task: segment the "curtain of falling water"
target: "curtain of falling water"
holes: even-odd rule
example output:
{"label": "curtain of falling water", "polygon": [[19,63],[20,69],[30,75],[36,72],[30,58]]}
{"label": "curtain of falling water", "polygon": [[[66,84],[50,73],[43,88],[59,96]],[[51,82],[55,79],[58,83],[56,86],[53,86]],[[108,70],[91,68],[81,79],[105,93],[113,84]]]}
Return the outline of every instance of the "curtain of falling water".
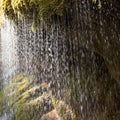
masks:
{"label": "curtain of falling water", "polygon": [[11,79],[13,75],[14,76],[17,72],[17,71],[19,68],[18,60],[17,47],[17,40],[16,31],[15,31],[13,23],[8,20],[9,19],[4,18],[3,23],[3,25],[1,29],[1,58],[2,56],[1,60],[2,66],[1,64],[2,68],[1,66],[2,72],[2,76],[4,80],[5,85],[8,81],[8,79]]}
{"label": "curtain of falling water", "polygon": [[[60,84],[64,84],[65,81],[67,81],[68,71],[68,64],[66,58],[68,49],[67,49],[66,45],[67,41],[66,43],[64,32],[61,32],[59,24],[59,20],[57,17],[57,21],[47,30],[47,28],[42,25],[44,24],[40,23],[40,30],[38,30],[34,32],[31,31],[31,27],[30,20],[26,20],[21,24],[18,23],[18,29],[17,36],[19,37],[18,42],[18,46],[19,50],[18,51],[19,63],[21,71],[23,71],[27,74],[29,75],[33,75],[35,78],[35,84],[38,83],[46,82],[52,85],[53,84],[55,84],[58,89],[60,89]],[[57,91],[60,92],[60,90]]]}
{"label": "curtain of falling water", "polygon": [[[72,6],[69,10],[66,15],[66,24],[67,22],[66,37],[68,42],[69,66],[70,80],[72,92],[71,103],[76,112],[77,116],[82,116],[77,118],[79,120],[80,118],[84,120],[85,119],[89,119],[92,114],[94,119],[102,119],[100,114],[102,112],[106,113],[110,110],[110,118],[107,119],[113,119],[112,113],[116,112],[116,107],[118,110],[118,106],[117,108],[115,104],[116,102],[119,107],[117,100],[118,102],[119,97],[115,93],[113,99],[111,96],[113,95],[110,95],[107,99],[108,101],[101,99],[100,95],[103,94],[105,100],[106,98],[106,94],[108,94],[108,92],[114,92],[110,90],[109,89],[115,86],[115,91],[117,91],[119,85],[116,85],[116,81],[112,79],[109,73],[105,63],[104,60],[109,59],[111,55],[114,55],[114,59],[110,59],[113,62],[116,58],[115,56],[118,56],[115,51],[119,52],[119,49],[115,49],[120,45],[119,38],[119,27],[116,28],[116,25],[119,26],[118,19],[120,18],[116,19],[116,18],[119,13],[113,17],[110,16],[112,16],[112,12],[114,13],[114,9],[113,7],[113,11],[109,11],[106,10],[102,8],[102,9],[95,8],[91,5],[92,3],[88,0],[84,1],[86,0],[79,1],[81,0],[76,0],[75,2],[71,2],[71,6]],[[115,85],[109,87],[105,90],[105,86],[111,82],[115,83],[113,84]],[[111,52],[109,51],[113,48],[113,44],[114,44],[114,54],[112,54],[112,50]],[[108,102],[113,101],[110,103],[114,105],[111,106],[108,105]],[[98,86],[102,83],[104,87],[100,87]],[[111,38],[116,39],[113,43]],[[103,3],[102,2],[103,6],[105,5],[104,1]],[[108,118],[106,118],[102,116],[105,120],[106,119]],[[110,19],[111,23],[108,23]],[[115,65],[118,62],[116,61]],[[98,42],[96,45],[96,41]],[[97,39],[94,38],[96,37]],[[105,58],[107,59],[102,59]],[[117,120],[116,116],[115,117]]]}
{"label": "curtain of falling water", "polygon": [[[104,29],[104,26],[108,26],[106,19],[101,15],[102,10],[97,9],[97,14],[91,10],[91,6],[89,0],[77,0],[74,2],[70,2],[71,8],[66,13],[63,18],[55,17],[55,22],[50,26],[45,26],[40,22],[40,29],[33,32],[31,30],[31,20],[23,20],[22,23],[18,21],[18,25],[15,29],[9,22],[5,20],[4,26],[1,30],[1,39],[2,63],[2,67],[3,75],[4,79],[8,79],[8,77],[14,74],[17,70],[21,71],[25,73],[29,76],[34,76],[34,84],[46,82],[52,86],[52,91],[58,98],[63,99],[63,90],[67,90],[71,94],[71,99],[69,103],[72,107],[76,113],[78,120],[83,119],[83,120],[88,119],[91,115],[95,120],[100,113],[106,112],[108,106],[103,99],[100,99],[100,95],[106,96],[106,91],[105,87],[107,87],[106,82],[109,79],[111,82],[111,77],[109,73],[103,58],[98,55],[99,51],[95,53],[96,48],[95,44],[93,40],[96,36],[100,39],[102,39],[103,45],[106,45],[108,49],[110,46],[108,38],[113,39],[119,35],[117,31],[115,33],[117,22],[112,19],[116,18],[111,18],[113,25],[110,26],[111,30]],[[114,112],[117,109],[114,109],[116,105],[113,98],[113,106],[112,108]],[[108,32],[113,33],[110,38]],[[101,83],[103,87],[99,87]],[[96,25],[95,19],[98,23]],[[105,38],[105,40],[101,38]],[[108,98],[111,99],[111,97]]]}
{"label": "curtain of falling water", "polygon": [[[1,39],[0,40],[0,79],[2,79],[2,61],[1,48]],[[0,38],[1,38],[1,34],[0,33]],[[0,30],[0,32],[1,32],[1,31]]]}
{"label": "curtain of falling water", "polygon": [[[4,90],[5,86],[9,84],[11,79],[18,73],[19,73],[19,69],[18,56],[18,51],[17,53],[18,47],[17,48],[18,44],[17,46],[18,41],[15,28],[14,27],[13,23],[9,21],[6,17],[4,17],[3,22],[3,26],[1,27],[1,31],[0,35],[1,33],[0,42],[0,58],[1,56],[0,61],[1,59],[0,67],[1,71],[0,72],[0,88],[3,88],[1,89],[0,90],[3,90],[3,96],[0,96],[2,100],[5,96],[7,96],[9,95],[9,93],[4,93]],[[8,102],[4,104],[2,102],[0,108],[2,111],[0,111],[0,115],[2,112],[3,114],[4,115],[0,116],[0,120],[11,120],[12,112],[12,111],[9,113],[8,114],[4,113],[3,112],[2,107],[8,106],[9,104],[9,99]],[[4,101],[8,101],[6,100],[3,100],[0,102]],[[6,110],[9,108],[5,108]]]}

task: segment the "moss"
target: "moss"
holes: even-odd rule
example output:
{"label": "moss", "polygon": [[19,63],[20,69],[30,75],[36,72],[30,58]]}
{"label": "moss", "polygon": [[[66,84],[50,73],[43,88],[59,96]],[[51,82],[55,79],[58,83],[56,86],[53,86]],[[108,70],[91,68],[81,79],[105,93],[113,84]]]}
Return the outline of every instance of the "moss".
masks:
{"label": "moss", "polygon": [[19,82],[20,82],[24,79],[25,75],[25,74],[21,72],[22,73],[20,73],[16,75],[15,76],[12,80],[12,83]]}
{"label": "moss", "polygon": [[6,92],[8,93],[8,91],[12,89],[12,94],[10,94],[7,96],[9,99],[9,107],[14,110],[16,111],[16,113],[13,118],[15,120],[34,120],[39,119],[45,114],[48,112],[49,112],[55,108],[56,109],[59,116],[65,120],[67,120],[69,116],[70,118],[71,116],[71,120],[75,120],[75,115],[73,111],[71,109],[64,101],[60,100],[59,100],[55,98],[51,95],[51,91],[48,89],[48,85],[47,83],[43,83],[39,85],[38,84],[34,86],[29,82],[29,78],[27,77],[22,73],[19,74],[15,76],[10,85],[7,86]]}
{"label": "moss", "polygon": [[[47,83],[43,83],[39,85],[33,85],[33,80],[30,81],[29,77],[22,73],[21,73],[17,75],[12,79],[14,80],[11,80],[10,84],[7,85],[5,89],[5,93],[7,94],[6,99],[9,100],[9,106],[7,106],[7,107],[16,111],[16,113],[13,118],[15,120],[35,120],[39,118],[41,118],[44,113],[45,112],[50,111],[54,107],[48,102],[47,103],[46,105],[46,101],[48,101],[51,99],[51,94],[49,90],[48,92],[48,87]],[[46,111],[44,109],[44,108],[47,104],[47,108],[48,107]],[[8,103],[8,101],[5,102]],[[39,115],[38,113],[39,111]]]}
{"label": "moss", "polygon": [[38,26],[41,19],[44,23],[45,22],[51,21],[49,20],[55,15],[61,16],[62,15],[66,4],[65,5],[65,0],[27,0],[29,1],[25,0],[1,0],[0,5],[0,11],[1,15],[0,13],[1,17],[3,13],[4,14],[7,15],[8,18],[15,20],[15,19],[19,19],[21,20],[26,17],[33,20],[33,21],[36,27],[37,26]]}
{"label": "moss", "polygon": [[36,119],[34,118],[38,116],[38,114],[35,115],[35,114],[38,110],[39,114],[41,111],[40,112],[41,108],[41,103],[39,102],[33,101],[29,101],[27,104],[26,99],[24,96],[24,99],[21,100],[17,103],[16,104],[15,108],[17,108],[17,112],[15,116],[14,115],[14,119],[19,120],[24,120],[22,119],[27,120]]}
{"label": "moss", "polygon": [[[44,109],[45,105],[44,100],[46,99],[46,100],[48,99],[49,101],[49,97],[47,98],[44,97],[46,96],[40,95],[42,96],[37,95],[34,99],[34,97],[30,96],[30,91],[26,91],[28,92],[25,92],[19,100],[14,104],[14,108],[17,108],[17,112],[15,116],[14,115],[15,119],[19,120],[17,119],[22,120],[22,119],[29,120],[34,119],[36,120],[37,118],[41,118],[44,113]],[[31,90],[31,92],[36,92],[32,90]]]}
{"label": "moss", "polygon": [[76,120],[76,118],[75,114],[70,107],[71,106],[68,106],[65,102],[61,100],[57,100],[57,99],[53,97],[52,100],[53,105],[57,112],[60,117],[64,120],[68,120],[68,119],[72,120]]}

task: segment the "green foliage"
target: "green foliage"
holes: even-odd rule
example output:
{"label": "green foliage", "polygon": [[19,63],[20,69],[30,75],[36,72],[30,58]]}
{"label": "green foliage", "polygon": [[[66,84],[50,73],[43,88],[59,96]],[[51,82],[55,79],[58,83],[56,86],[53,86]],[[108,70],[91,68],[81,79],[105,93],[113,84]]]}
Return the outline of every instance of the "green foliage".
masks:
{"label": "green foliage", "polygon": [[[12,109],[16,111],[16,113],[13,118],[15,120],[36,120],[37,118],[41,118],[44,113],[45,99],[46,101],[50,100],[50,92],[46,90],[48,90],[48,85],[45,83],[43,83],[39,85],[33,85],[33,80],[30,80],[28,76],[27,78],[26,75],[22,73],[20,73],[14,77],[12,81],[11,79],[12,83],[11,81],[5,88],[5,94],[7,94],[6,99],[7,99],[6,103],[9,103],[9,106],[7,106],[8,112],[11,108]],[[44,95],[43,93],[44,90]],[[52,110],[52,105],[51,108]],[[39,115],[38,113],[39,111]]]}
{"label": "green foliage", "polygon": [[[33,80],[31,80],[22,73],[19,73],[21,74],[16,75],[10,83],[6,86],[4,90],[6,95],[6,103],[10,102],[9,103],[7,110],[8,109],[12,109],[16,111],[16,113],[13,117],[14,120],[34,120],[39,119],[47,112],[50,112],[51,110],[56,109],[58,115],[65,120],[67,120],[69,116],[70,118],[71,116],[71,120],[76,120],[75,117],[75,115],[71,108],[67,105],[64,101],[56,99],[51,93],[51,90],[49,90],[48,85],[47,83],[37,84],[38,85],[33,85]],[[47,107],[47,111],[45,112],[44,111],[45,106]],[[50,101],[52,102],[47,102]],[[9,113],[9,110],[8,111]]]}
{"label": "green foliage", "polygon": [[1,13],[0,15],[1,17],[3,13],[4,14],[8,16],[7,17],[14,20],[16,19],[20,19],[20,20],[24,18],[25,17],[30,18],[28,19],[33,19],[33,22],[37,25],[39,25],[39,21],[41,20],[46,23],[55,15],[62,16],[65,6],[66,5],[65,0],[1,0],[0,3],[0,13]]}

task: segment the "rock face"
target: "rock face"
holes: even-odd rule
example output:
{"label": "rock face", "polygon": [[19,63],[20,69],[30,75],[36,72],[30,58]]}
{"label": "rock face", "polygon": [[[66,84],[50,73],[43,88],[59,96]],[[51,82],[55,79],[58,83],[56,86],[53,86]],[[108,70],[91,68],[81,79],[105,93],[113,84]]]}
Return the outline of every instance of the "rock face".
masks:
{"label": "rock face", "polygon": [[76,4],[72,4],[70,10],[68,10],[72,12],[68,12],[66,17],[69,29],[70,29],[68,35],[67,33],[68,37],[71,33],[73,35],[71,36],[74,42],[75,45],[77,43],[82,44],[78,46],[83,48],[87,47],[90,51],[93,51],[97,53],[105,60],[105,64],[107,65],[108,69],[111,74],[113,78],[119,82],[120,80],[120,35],[119,29],[120,27],[120,13],[118,5],[120,2],[112,0],[111,1],[107,0],[101,1],[103,0],[100,0],[100,6],[102,7],[97,7],[99,6],[99,2],[93,3],[89,1],[90,2],[83,2],[85,3],[77,2]]}
{"label": "rock face", "polygon": [[[7,96],[12,98],[9,103],[17,112],[13,119],[20,120],[31,120],[31,118],[38,120],[42,117],[42,119],[46,119],[47,117],[50,119],[61,119],[66,120],[67,118],[71,120],[78,120],[82,119],[86,120],[99,118],[101,120],[102,118],[107,119],[112,119],[119,120],[120,102],[120,85],[118,84],[120,81],[120,33],[119,34],[120,23],[119,14],[120,16],[119,7],[119,1],[115,0],[104,0],[104,2],[101,0],[94,0],[94,2],[83,0],[85,1],[70,1],[69,3],[70,7],[65,11],[62,17],[55,15],[53,18],[54,21],[52,25],[47,25],[46,27],[40,23],[42,27],[34,33],[31,30],[31,24],[29,24],[30,20],[27,19],[28,23],[24,22],[18,22],[17,33],[19,38],[18,43],[18,47],[19,61],[21,69],[26,73],[34,75],[37,79],[29,80],[25,75],[21,74],[16,77],[7,89],[11,88],[12,92]],[[65,99],[64,96],[68,96]]]}
{"label": "rock face", "polygon": [[[7,13],[5,14],[11,19],[16,19],[20,18],[24,16],[28,17],[30,19],[34,19],[34,23],[33,26],[37,26],[34,24],[39,24],[40,18],[45,21],[49,24],[53,16],[53,21],[55,21],[55,23],[58,18],[60,22],[62,21],[63,28],[61,29],[65,32],[66,30],[66,38],[71,37],[74,42],[82,43],[99,54],[102,58],[103,57],[110,72],[114,79],[118,81],[120,81],[120,51],[120,35],[119,30],[120,24],[120,20],[119,15],[120,17],[119,6],[120,2],[116,0],[91,0],[82,2],[80,1],[70,1],[68,5],[65,0],[57,1],[48,1],[48,3],[40,1],[32,1],[26,2],[16,0],[16,2],[2,1],[0,4],[1,12]],[[32,8],[36,7],[36,11]],[[62,15],[64,16],[62,17],[58,17]],[[65,12],[65,8],[67,9]],[[57,24],[61,24],[61,23],[57,23]],[[50,6],[48,4],[49,2]],[[84,47],[86,46],[81,46]]]}
{"label": "rock face", "polygon": [[[33,80],[29,79],[25,74],[21,73],[17,75],[16,75],[12,81],[7,87],[6,85],[5,94],[5,101],[2,103],[7,105],[3,107],[6,108],[8,114],[12,110],[17,112],[11,117],[15,120],[31,120],[31,118],[37,120],[80,120],[78,119],[90,120],[95,119],[97,114],[97,119],[100,120],[112,119],[119,120],[119,110],[120,106],[119,102],[120,98],[120,92],[119,94],[120,89],[119,85],[113,80],[107,79],[104,82],[102,79],[98,81],[95,85],[97,86],[95,86],[91,83],[83,83],[81,84],[87,87],[82,89],[81,90],[81,86],[77,85],[75,80],[70,85],[72,86],[65,89],[61,89],[62,93],[63,96],[59,100],[56,95],[53,91],[55,88],[47,83],[35,84],[33,86]],[[0,103],[2,99],[2,97],[1,96]],[[82,101],[78,99],[83,99],[83,101]],[[76,96],[77,93],[79,97]],[[9,102],[9,105],[6,104]],[[90,90],[89,92],[89,88],[91,88]],[[10,111],[9,110],[10,107]]]}

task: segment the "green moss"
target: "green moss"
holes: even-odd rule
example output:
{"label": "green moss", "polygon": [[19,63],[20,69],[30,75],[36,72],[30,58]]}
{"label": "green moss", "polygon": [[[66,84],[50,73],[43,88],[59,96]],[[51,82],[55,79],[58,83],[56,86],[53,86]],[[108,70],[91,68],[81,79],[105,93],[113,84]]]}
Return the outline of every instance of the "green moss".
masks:
{"label": "green moss", "polygon": [[33,20],[33,21],[35,25],[35,28],[38,24],[39,25],[40,20],[41,20],[46,23],[55,15],[61,16],[63,13],[65,6],[66,5],[65,0],[27,0],[29,1],[25,0],[1,0],[0,3],[0,11],[1,15],[0,13],[1,17],[3,13],[4,14],[8,16],[7,17],[14,20],[19,19],[21,20],[26,17]]}
{"label": "green moss", "polygon": [[20,82],[24,79],[25,75],[25,74],[21,72],[22,73],[20,73],[16,75],[15,76],[12,80],[12,83],[19,82]]}
{"label": "green moss", "polygon": [[71,106],[68,106],[65,102],[61,100],[57,100],[57,99],[53,97],[52,100],[53,105],[57,112],[60,117],[64,120],[68,120],[68,119],[72,120],[76,120],[76,118],[75,114],[70,107]]}
{"label": "green moss", "polygon": [[[22,73],[16,75],[6,87],[5,90],[5,94],[7,94],[6,99],[10,101],[7,101],[5,102],[7,103],[9,102],[9,106],[7,107],[16,111],[16,114],[15,114],[13,119],[16,120],[36,120],[37,118],[41,118],[44,113],[45,100],[50,100],[51,94],[48,90],[48,86],[47,83],[43,83],[39,85],[33,85],[33,80],[30,81],[29,77]],[[44,95],[43,93],[44,91]],[[39,111],[39,115],[38,113]],[[52,107],[51,108],[52,110]]]}
{"label": "green moss", "polygon": [[[67,104],[64,103],[64,101],[59,100],[55,98],[51,95],[51,91],[48,90],[48,85],[47,83],[43,83],[39,85],[38,84],[34,86],[29,82],[29,78],[27,77],[22,73],[19,74],[15,76],[11,83],[11,84],[8,85],[6,91],[8,94],[8,91],[12,89],[13,92],[6,97],[9,97],[9,106],[10,108],[15,110],[16,112],[13,119],[16,120],[35,120],[39,118],[39,119],[47,112],[44,112],[44,107],[45,109],[46,104],[48,104],[47,106],[48,111],[47,109],[48,112],[52,110],[55,108],[60,116],[65,120],[67,120],[68,117],[71,117],[71,120],[75,120],[75,115],[74,113]],[[52,102],[53,103],[49,103],[48,101],[51,100]],[[51,106],[50,109],[48,106]],[[48,102],[48,103],[45,102],[47,101]]]}

